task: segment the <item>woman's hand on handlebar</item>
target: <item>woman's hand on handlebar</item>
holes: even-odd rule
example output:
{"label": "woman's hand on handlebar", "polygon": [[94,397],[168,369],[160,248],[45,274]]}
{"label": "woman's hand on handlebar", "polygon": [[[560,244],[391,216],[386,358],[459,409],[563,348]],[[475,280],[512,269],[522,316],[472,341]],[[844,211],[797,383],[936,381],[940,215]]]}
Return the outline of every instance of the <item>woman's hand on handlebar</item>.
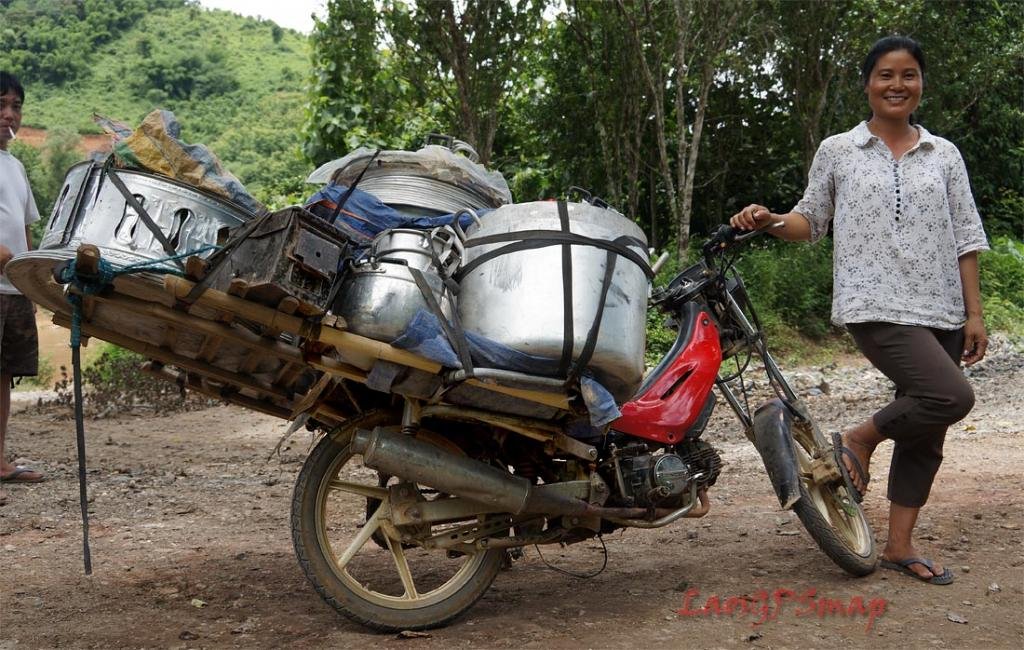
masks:
{"label": "woman's hand on handlebar", "polygon": [[755,230],[765,228],[779,221],[779,216],[772,213],[769,209],[764,206],[756,204],[751,204],[742,209],[741,211],[732,216],[729,222],[732,227],[743,230]]}

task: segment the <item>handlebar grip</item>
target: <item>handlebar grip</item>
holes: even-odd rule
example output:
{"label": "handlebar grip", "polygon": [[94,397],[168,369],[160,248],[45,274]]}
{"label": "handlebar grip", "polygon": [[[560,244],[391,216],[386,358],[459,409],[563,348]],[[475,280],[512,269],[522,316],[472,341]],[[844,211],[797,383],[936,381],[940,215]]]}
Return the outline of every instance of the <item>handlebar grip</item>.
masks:
{"label": "handlebar grip", "polygon": [[715,233],[715,239],[719,240],[725,243],[732,243],[738,235],[744,232],[726,224],[721,225]]}

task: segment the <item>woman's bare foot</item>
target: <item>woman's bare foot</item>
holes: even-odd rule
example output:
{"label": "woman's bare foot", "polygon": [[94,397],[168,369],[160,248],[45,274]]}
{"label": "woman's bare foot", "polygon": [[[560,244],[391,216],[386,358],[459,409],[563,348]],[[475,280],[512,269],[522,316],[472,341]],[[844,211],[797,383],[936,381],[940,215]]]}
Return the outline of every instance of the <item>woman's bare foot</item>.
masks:
{"label": "woman's bare foot", "polygon": [[860,465],[859,469],[851,459],[843,455],[842,460],[857,490],[863,494],[867,492],[868,488],[869,467],[871,456],[877,443],[874,444],[860,440],[855,429],[842,435],[843,444],[856,458]]}

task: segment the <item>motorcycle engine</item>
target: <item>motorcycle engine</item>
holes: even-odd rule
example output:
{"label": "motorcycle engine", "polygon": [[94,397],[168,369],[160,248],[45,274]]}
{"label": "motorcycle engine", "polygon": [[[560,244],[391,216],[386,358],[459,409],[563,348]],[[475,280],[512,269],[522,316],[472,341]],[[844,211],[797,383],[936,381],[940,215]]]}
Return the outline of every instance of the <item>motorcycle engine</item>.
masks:
{"label": "motorcycle engine", "polygon": [[689,440],[676,448],[680,453],[667,452],[658,454],[649,453],[647,446],[643,444],[630,445],[619,449],[611,461],[614,465],[616,481],[620,489],[622,505],[629,507],[681,507],[688,497],[692,483],[696,478],[699,487],[708,487],[714,483],[721,468],[721,458],[709,444],[700,440]]}

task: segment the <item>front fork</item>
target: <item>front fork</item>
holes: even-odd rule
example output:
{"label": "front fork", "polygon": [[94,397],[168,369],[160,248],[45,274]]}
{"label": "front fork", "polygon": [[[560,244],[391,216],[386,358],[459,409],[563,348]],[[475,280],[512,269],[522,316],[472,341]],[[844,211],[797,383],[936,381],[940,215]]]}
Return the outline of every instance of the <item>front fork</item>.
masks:
{"label": "front fork", "polygon": [[762,405],[751,414],[746,405],[720,376],[716,381],[716,386],[744,426],[744,433],[755,446],[760,454],[783,509],[789,509],[800,497],[800,481],[816,484],[841,480],[831,449],[805,405],[797,396],[768,350],[762,333],[751,323],[731,292],[724,291],[726,306],[733,323],[739,325],[753,353],[762,359],[767,377],[778,397]]}

